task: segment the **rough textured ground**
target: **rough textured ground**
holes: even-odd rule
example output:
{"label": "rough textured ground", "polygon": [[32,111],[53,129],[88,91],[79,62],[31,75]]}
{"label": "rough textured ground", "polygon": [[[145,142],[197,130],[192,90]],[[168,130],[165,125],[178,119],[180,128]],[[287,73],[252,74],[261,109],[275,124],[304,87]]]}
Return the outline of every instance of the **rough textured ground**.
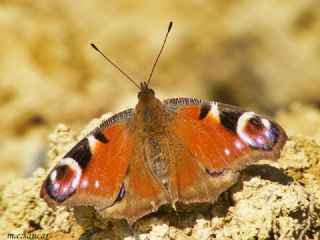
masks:
{"label": "rough textured ground", "polygon": [[[51,240],[66,237],[70,239],[87,239],[195,239],[291,239],[297,239],[302,236],[306,236],[312,239],[320,238],[320,172],[319,168],[320,160],[320,145],[312,138],[294,135],[290,137],[278,162],[272,162],[264,160],[257,164],[250,166],[242,172],[240,181],[221,196],[216,204],[201,204],[189,207],[188,211],[176,213],[171,209],[161,209],[157,212],[147,216],[130,226],[124,221],[103,219],[92,209],[80,207],[70,211],[62,207],[55,211],[47,207],[43,200],[39,198],[39,192],[42,182],[48,171],[41,168],[35,171],[31,178],[14,180],[8,183],[1,191],[1,205],[2,216],[0,228],[1,236],[6,236],[7,233],[48,233]],[[65,125],[59,125],[54,133],[50,135],[51,143],[47,165],[52,166],[70,147],[77,139],[76,135]],[[100,120],[94,119],[78,137],[81,137],[97,124]],[[109,114],[102,117],[104,120]]]}

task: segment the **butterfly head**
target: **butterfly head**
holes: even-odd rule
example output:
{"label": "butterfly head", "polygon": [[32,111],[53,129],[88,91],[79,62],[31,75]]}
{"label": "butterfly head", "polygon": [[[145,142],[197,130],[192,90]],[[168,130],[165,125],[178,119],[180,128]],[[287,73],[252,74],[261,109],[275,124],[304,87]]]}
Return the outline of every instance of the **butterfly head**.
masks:
{"label": "butterfly head", "polygon": [[142,82],[141,84],[140,82],[140,90],[138,94],[138,98],[141,100],[145,100],[152,99],[155,97],[155,93],[153,89],[149,88],[147,83],[146,82]]}

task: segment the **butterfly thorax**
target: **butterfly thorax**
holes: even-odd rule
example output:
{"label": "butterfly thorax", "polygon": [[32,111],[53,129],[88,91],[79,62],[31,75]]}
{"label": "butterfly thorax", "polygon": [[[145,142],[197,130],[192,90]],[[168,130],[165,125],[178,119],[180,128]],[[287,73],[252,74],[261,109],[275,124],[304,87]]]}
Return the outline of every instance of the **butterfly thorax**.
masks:
{"label": "butterfly thorax", "polygon": [[151,89],[145,84],[141,84],[141,90],[138,94],[138,103],[135,109],[135,122],[136,126],[143,130],[147,134],[159,132],[163,132],[164,123],[164,118],[165,112],[164,107],[160,100],[156,98],[153,90]]}

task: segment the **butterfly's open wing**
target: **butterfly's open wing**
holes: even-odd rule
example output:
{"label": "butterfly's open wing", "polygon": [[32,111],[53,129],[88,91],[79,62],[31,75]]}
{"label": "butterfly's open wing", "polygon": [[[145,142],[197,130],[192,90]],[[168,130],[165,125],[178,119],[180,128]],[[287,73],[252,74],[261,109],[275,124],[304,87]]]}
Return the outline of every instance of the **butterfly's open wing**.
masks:
{"label": "butterfly's open wing", "polygon": [[133,145],[133,139],[130,133],[130,124],[133,119],[133,110],[128,110],[115,115],[107,120],[76,144],[58,163],[50,173],[44,182],[41,191],[41,196],[50,206],[55,207],[56,205],[75,206],[81,205],[84,206],[94,206],[98,208],[106,207],[111,205],[123,194],[121,189],[128,167]]}
{"label": "butterfly's open wing", "polygon": [[180,148],[180,155],[173,158],[173,166],[171,169],[171,192],[176,196],[174,201],[180,201],[186,203],[200,201],[214,201],[224,191],[234,184],[238,178],[239,171],[248,165],[260,159],[275,159],[279,158],[280,152],[287,138],[283,129],[275,122],[259,116],[251,112],[232,106],[215,102],[184,98],[170,99],[163,102],[170,117],[169,124],[169,131],[177,143],[175,149]]}

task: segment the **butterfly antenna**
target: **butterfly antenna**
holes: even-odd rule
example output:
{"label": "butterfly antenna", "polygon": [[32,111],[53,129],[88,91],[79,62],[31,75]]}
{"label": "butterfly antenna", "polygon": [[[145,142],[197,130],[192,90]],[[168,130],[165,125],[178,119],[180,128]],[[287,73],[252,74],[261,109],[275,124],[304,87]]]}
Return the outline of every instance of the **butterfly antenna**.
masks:
{"label": "butterfly antenna", "polygon": [[91,47],[101,54],[105,59],[117,69],[128,79],[136,86],[141,90],[140,86],[130,77],[119,67],[114,63],[103,53],[97,48],[95,44],[91,43],[91,45],[90,43]]}
{"label": "butterfly antenna", "polygon": [[154,64],[149,77],[147,82],[147,86],[149,86],[150,81],[152,77],[154,70],[157,64],[159,58],[164,48],[168,35],[172,27],[173,23],[174,22],[170,22],[168,28],[166,35],[161,48],[159,53]]}

